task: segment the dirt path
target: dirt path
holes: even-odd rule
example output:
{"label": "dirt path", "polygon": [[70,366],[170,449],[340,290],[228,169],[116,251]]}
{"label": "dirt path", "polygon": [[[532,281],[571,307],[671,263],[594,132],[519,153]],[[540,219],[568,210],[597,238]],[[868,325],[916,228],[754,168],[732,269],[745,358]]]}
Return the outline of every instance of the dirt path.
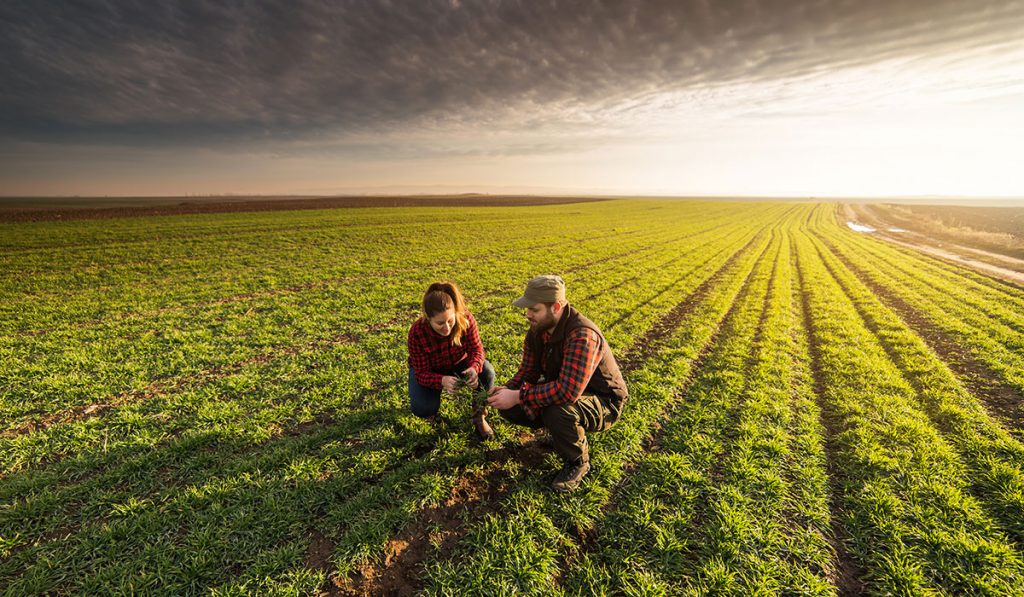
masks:
{"label": "dirt path", "polygon": [[[878,236],[891,243],[910,248],[969,267],[980,272],[1003,280],[1012,282],[1019,286],[1024,286],[1024,273],[968,257],[953,250],[959,250],[965,252],[975,250],[948,244],[948,248],[942,248],[930,245],[895,238],[888,234],[883,233]],[[999,259],[1013,259],[1001,255]]]}
{"label": "dirt path", "polygon": [[[1024,287],[1024,260],[992,252],[942,241],[941,243],[913,231],[899,232],[887,232],[893,227],[880,219],[875,213],[867,209],[857,210],[845,203],[842,207],[842,217],[848,222],[869,225],[877,229],[871,235],[896,245],[908,248],[973,269],[981,273]],[[1008,268],[972,257],[971,254],[983,256],[1005,263]]]}

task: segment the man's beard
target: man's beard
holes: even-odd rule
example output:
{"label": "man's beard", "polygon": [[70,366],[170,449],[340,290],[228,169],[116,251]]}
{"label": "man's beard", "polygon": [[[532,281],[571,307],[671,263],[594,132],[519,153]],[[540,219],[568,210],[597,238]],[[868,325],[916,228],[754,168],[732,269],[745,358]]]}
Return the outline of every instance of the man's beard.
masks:
{"label": "man's beard", "polygon": [[552,314],[548,313],[544,319],[539,320],[535,323],[530,323],[531,330],[537,333],[543,333],[553,328],[556,323]]}

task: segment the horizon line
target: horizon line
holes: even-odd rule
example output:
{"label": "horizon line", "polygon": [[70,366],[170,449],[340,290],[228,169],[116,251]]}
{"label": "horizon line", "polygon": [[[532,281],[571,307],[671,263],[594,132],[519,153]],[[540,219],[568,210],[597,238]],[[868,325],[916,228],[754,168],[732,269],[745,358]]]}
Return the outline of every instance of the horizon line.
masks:
{"label": "horizon line", "polygon": [[665,198],[692,199],[791,199],[817,200],[898,199],[965,199],[1024,200],[1024,195],[901,194],[897,195],[783,194],[752,195],[748,194],[677,194],[655,193],[622,193],[554,192],[548,193],[526,192],[427,192],[423,193],[375,192],[303,193],[251,193],[235,192],[200,194],[56,194],[48,195],[0,194],[0,200],[11,199],[201,199],[228,198],[293,198],[372,197],[390,198],[401,197],[469,197],[473,196],[490,197],[570,197],[626,199]]}

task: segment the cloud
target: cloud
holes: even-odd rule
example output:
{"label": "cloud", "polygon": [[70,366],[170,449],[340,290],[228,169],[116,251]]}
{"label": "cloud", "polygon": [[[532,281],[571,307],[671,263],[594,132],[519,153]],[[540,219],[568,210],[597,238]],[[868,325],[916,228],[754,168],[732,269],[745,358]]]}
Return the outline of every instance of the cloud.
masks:
{"label": "cloud", "polygon": [[1012,43],[1024,25],[1024,14],[1018,1],[979,0],[966,9],[960,0],[812,0],[808,3],[777,0],[607,0],[408,0],[328,2],[153,2],[112,0],[89,4],[13,0],[0,5],[0,132],[9,138],[147,144],[237,143],[263,139],[288,140],[399,129],[413,125],[428,128],[535,126],[579,127],[610,112],[642,111],[648,98],[747,83],[770,82],[884,61]]}

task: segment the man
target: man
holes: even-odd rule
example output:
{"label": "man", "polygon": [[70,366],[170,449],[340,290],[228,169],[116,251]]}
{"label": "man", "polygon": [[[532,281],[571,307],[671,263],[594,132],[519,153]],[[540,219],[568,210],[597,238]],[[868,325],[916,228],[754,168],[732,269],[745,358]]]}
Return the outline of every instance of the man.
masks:
{"label": "man", "polygon": [[565,464],[551,485],[556,491],[565,492],[576,489],[590,469],[586,431],[601,431],[610,427],[618,420],[628,395],[626,386],[610,348],[598,327],[567,304],[563,279],[553,275],[541,275],[530,280],[523,295],[512,304],[525,309],[530,326],[525,339],[522,362],[516,374],[506,385],[492,388],[488,400],[507,421],[536,429],[543,427],[549,432],[554,447]]}

